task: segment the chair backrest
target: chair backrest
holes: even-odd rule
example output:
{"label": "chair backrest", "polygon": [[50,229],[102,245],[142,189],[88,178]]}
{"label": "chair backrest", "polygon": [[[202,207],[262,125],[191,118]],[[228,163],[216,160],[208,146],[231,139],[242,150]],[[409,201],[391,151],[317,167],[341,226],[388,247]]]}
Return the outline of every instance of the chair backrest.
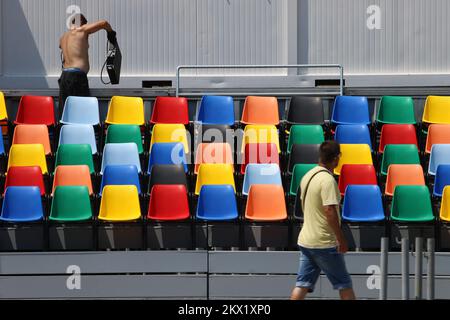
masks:
{"label": "chair backrest", "polygon": [[8,170],[6,177],[4,189],[6,190],[8,187],[15,186],[35,186],[40,188],[40,193],[42,197],[46,192],[46,190],[41,168],[38,166],[11,166]]}
{"label": "chair backrest", "polygon": [[17,125],[14,130],[12,144],[42,144],[44,148],[45,155],[50,155],[52,151],[50,144],[48,128],[46,125],[36,125],[25,124],[21,125]]}
{"label": "chair backrest", "polygon": [[324,119],[325,119],[323,106],[322,99],[319,97],[295,96],[291,99],[289,106],[288,113],[286,118],[288,123],[297,124],[317,124],[321,125],[324,124]]}
{"label": "chair backrest", "polygon": [[100,124],[99,110],[99,106],[98,99],[95,97],[69,96],[65,102],[63,113],[60,122],[63,124],[75,124],[96,125]]}
{"label": "chair backrest", "polygon": [[106,185],[103,191],[98,219],[106,221],[130,221],[139,219],[141,215],[138,191],[135,185]]}
{"label": "chair backrest", "polygon": [[442,198],[439,217],[441,221],[450,222],[450,186],[446,186],[443,190]]}
{"label": "chair backrest", "polygon": [[367,97],[357,96],[337,96],[335,99],[332,113],[331,122],[335,124],[365,124],[367,125],[371,123],[369,114],[369,110]]}
{"label": "chair backrest", "polygon": [[424,109],[423,113],[422,122],[430,123],[443,124],[450,124],[450,96],[428,96],[426,100]]}
{"label": "chair backrest", "polygon": [[92,150],[90,144],[61,144],[58,148],[56,155],[55,168],[61,165],[87,165],[91,174],[95,173],[95,171],[92,154]]}
{"label": "chair backrest", "polygon": [[8,118],[7,110],[6,105],[5,99],[4,97],[4,93],[0,91],[0,120],[7,120]]}
{"label": "chair backrest", "polygon": [[241,123],[246,124],[256,124],[275,125],[279,125],[279,119],[278,100],[274,97],[247,96],[244,103],[242,116],[241,119]]}
{"label": "chair backrest", "polygon": [[141,173],[141,165],[137,145],[134,143],[106,143],[103,152],[101,168],[101,174],[103,173],[106,166],[109,165],[135,165],[139,173]]}
{"label": "chair backrest", "polygon": [[147,172],[150,173],[153,165],[158,164],[183,164],[185,172],[188,172],[188,167],[184,147],[182,143],[154,143],[151,150],[149,158],[148,168]]}
{"label": "chair backrest", "polygon": [[418,143],[415,126],[411,124],[384,124],[381,130],[381,134],[378,152],[383,154],[384,150],[384,147],[389,144],[414,144],[418,147]]}
{"label": "chair backrest", "polygon": [[283,187],[279,185],[256,185],[251,186],[247,201],[245,213],[245,218],[254,221],[278,221],[287,219],[287,215],[286,206]]}
{"label": "chair backrest", "polygon": [[437,166],[436,174],[433,189],[433,195],[437,197],[441,197],[445,186],[450,185],[450,164],[441,164]]}
{"label": "chair backrest", "polygon": [[394,193],[395,187],[399,185],[425,185],[425,181],[422,166],[418,164],[391,164],[388,169],[385,191],[385,195],[392,196]]}
{"label": "chair backrest", "polygon": [[64,222],[79,221],[87,220],[92,218],[92,212],[91,203],[89,195],[89,190],[87,186],[65,186],[59,185],[54,191],[49,220]]}
{"label": "chair backrest", "polygon": [[355,125],[339,125],[336,127],[334,139],[341,144],[368,144],[372,151],[372,145],[370,131],[368,126],[364,124],[357,124]]}
{"label": "chair backrest", "polygon": [[134,125],[111,125],[107,127],[106,139],[105,143],[135,143],[137,146],[139,154],[142,154],[144,150],[143,145],[140,126]]}
{"label": "chair backrest", "polygon": [[343,165],[348,164],[373,164],[371,152],[369,145],[365,144],[341,144],[340,146],[341,152],[341,156],[339,160],[338,166],[334,169],[334,174],[340,175],[341,169]]}
{"label": "chair backrest", "polygon": [[217,221],[237,219],[239,215],[237,205],[235,193],[232,185],[205,185],[201,188],[197,206],[196,215],[198,219],[210,221]]}
{"label": "chair backrest", "polygon": [[324,140],[324,132],[322,126],[318,125],[293,125],[290,129],[287,148],[287,153],[290,153],[293,144],[321,144]]}
{"label": "chair backrest", "polygon": [[389,144],[385,146],[383,155],[382,159],[381,172],[382,175],[387,175],[388,168],[392,164],[420,164],[420,160],[418,152],[417,146],[413,144],[405,144],[395,145]]}
{"label": "chair backrest", "polygon": [[165,221],[180,220],[188,219],[190,215],[187,190],[184,184],[180,185],[155,185],[151,190],[149,207],[147,215],[148,219]]}
{"label": "chair backrest", "polygon": [[288,173],[292,173],[295,164],[299,164],[303,163],[308,164],[317,164],[319,160],[319,152],[320,144],[310,145],[294,144],[292,147],[291,153],[289,154]]}
{"label": "chair backrest", "polygon": [[246,166],[250,163],[274,163],[279,165],[280,161],[277,146],[275,143],[249,143],[245,145],[245,150],[243,156],[241,167],[241,174],[245,174]]}
{"label": "chair backrest", "polygon": [[377,180],[376,171],[374,166],[370,164],[344,164],[341,169],[339,177],[338,185],[341,195],[344,195],[346,189],[348,185],[377,185]]}
{"label": "chair backrest", "polygon": [[67,144],[89,144],[91,147],[92,154],[97,154],[97,146],[94,128],[92,125],[75,124],[73,125],[63,125],[61,128],[58,145]]}
{"label": "chair backrest", "polygon": [[414,102],[412,97],[392,96],[383,96],[381,99],[380,104],[377,115],[377,122],[383,124],[416,124],[414,109]]}
{"label": "chair backrest", "polygon": [[235,120],[234,105],[233,98],[230,96],[203,96],[201,100],[196,119],[196,121],[200,122],[204,124],[217,124],[230,125],[230,126],[234,125]]}
{"label": "chair backrest", "polygon": [[8,159],[8,164],[7,168],[15,166],[34,166],[36,165],[40,167],[43,174],[47,174],[48,173],[46,161],[44,148],[42,144],[16,144],[11,146]]}
{"label": "chair backrest", "polygon": [[450,124],[431,124],[428,128],[428,132],[426,142],[425,153],[431,153],[431,151],[432,145],[437,144],[450,144]]}
{"label": "chair backrest", "polygon": [[354,222],[370,222],[381,221],[385,219],[381,192],[378,185],[349,185],[346,190],[345,195],[342,213],[342,217],[346,220]]}
{"label": "chair backrest", "polygon": [[149,184],[149,188],[148,192],[150,193],[153,187],[153,186],[163,184],[176,185],[183,184],[188,188],[186,173],[185,173],[183,165],[162,165],[157,164],[153,165],[150,173]]}
{"label": "chair backrest", "polygon": [[0,137],[0,155],[4,155],[6,154],[4,144],[3,137]]}
{"label": "chair backrest", "polygon": [[430,159],[429,162],[428,172],[431,176],[436,174],[437,167],[442,164],[450,164],[450,144],[434,144],[431,149]]}
{"label": "chair backrest", "polygon": [[11,186],[6,189],[0,220],[11,222],[28,222],[42,220],[44,215],[39,187],[33,186]]}
{"label": "chair backrest", "polygon": [[198,145],[198,146],[195,158],[195,164],[194,173],[197,174],[199,169],[200,165],[204,163],[218,163],[234,165],[232,164],[234,163],[232,150],[230,144],[226,143],[202,143]]}
{"label": "chair backrest", "polygon": [[188,100],[184,97],[171,97],[157,96],[153,108],[152,115],[149,123],[181,124],[189,124],[188,105]]}
{"label": "chair backrest", "polygon": [[234,144],[234,136],[235,132],[230,125],[218,125],[204,124],[197,122],[199,123],[194,123],[194,147],[201,143],[227,143]]}
{"label": "chair backrest", "polygon": [[295,196],[299,187],[301,180],[306,173],[318,165],[316,164],[298,164],[294,165],[290,186],[290,192],[289,190],[290,195]]}
{"label": "chair backrest", "polygon": [[201,187],[204,185],[215,185],[219,184],[220,185],[227,184],[232,185],[235,190],[235,185],[232,165],[226,164],[201,164],[199,168],[199,172],[197,177],[195,190],[195,194],[199,195]]}
{"label": "chair backrest", "polygon": [[104,187],[108,185],[135,185],[137,188],[139,194],[141,194],[139,175],[137,167],[134,165],[107,165],[104,172],[103,172],[100,189],[100,195],[101,195]]}
{"label": "chair backrest", "polygon": [[273,184],[282,185],[281,173],[278,164],[248,164],[245,172],[242,191],[243,196],[248,194],[250,187],[254,184]]}
{"label": "chair backrest", "polygon": [[20,100],[18,109],[16,117],[15,124],[43,124],[48,126],[55,124],[54,105],[53,97],[49,96],[23,96]]}
{"label": "chair backrest", "polygon": [[110,124],[122,124],[143,125],[145,124],[144,115],[144,104],[143,99],[139,97],[135,97],[113,96],[109,102],[108,111],[105,123]]}
{"label": "chair backrest", "polygon": [[91,195],[93,194],[93,190],[90,172],[88,165],[60,165],[56,167],[53,182],[52,194],[58,186],[86,186],[88,189],[88,194]]}
{"label": "chair backrest", "polygon": [[391,207],[391,219],[393,220],[407,222],[425,222],[434,220],[433,210],[428,187],[426,186],[420,186],[400,185],[395,188],[394,194]]}
{"label": "chair backrest", "polygon": [[279,137],[277,129],[274,125],[247,125],[244,130],[244,134],[241,148],[241,152],[244,152],[245,145],[249,143],[275,143],[277,147],[279,154],[281,151]]}
{"label": "chair backrest", "polygon": [[190,150],[188,141],[187,136],[186,128],[181,124],[155,124],[152,130],[150,146],[150,153],[153,143],[171,143],[178,142],[182,143],[185,149],[185,153],[189,153]]}

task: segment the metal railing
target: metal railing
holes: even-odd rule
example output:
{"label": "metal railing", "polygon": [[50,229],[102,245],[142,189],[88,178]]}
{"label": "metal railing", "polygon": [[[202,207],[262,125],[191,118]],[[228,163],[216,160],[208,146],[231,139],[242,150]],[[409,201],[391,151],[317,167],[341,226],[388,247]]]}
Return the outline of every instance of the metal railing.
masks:
{"label": "metal railing", "polygon": [[[250,69],[264,69],[283,68],[287,69],[292,68],[300,69],[317,68],[339,68],[339,92],[326,92],[327,95],[343,95],[344,79],[344,70],[342,65],[336,64],[297,64],[295,65],[181,65],[177,67],[176,76],[176,96],[178,97],[180,93],[180,71],[184,69]],[[275,92],[271,93],[269,94],[287,95],[291,95],[293,92]],[[232,92],[227,94],[236,95],[242,93],[234,93]],[[316,95],[320,95],[320,93],[313,93]]]}

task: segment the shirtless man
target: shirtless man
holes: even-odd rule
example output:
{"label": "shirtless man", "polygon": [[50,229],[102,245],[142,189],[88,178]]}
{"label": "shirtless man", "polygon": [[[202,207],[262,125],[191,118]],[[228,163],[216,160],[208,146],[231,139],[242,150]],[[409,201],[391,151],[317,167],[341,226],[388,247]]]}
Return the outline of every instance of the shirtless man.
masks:
{"label": "shirtless man", "polygon": [[87,74],[90,70],[88,51],[89,46],[88,39],[89,35],[101,30],[107,30],[108,40],[113,44],[117,43],[116,34],[106,20],[101,20],[94,23],[88,23],[83,14],[77,14],[72,18],[70,30],[64,33],[60,40],[59,46],[62,51],[63,63],[63,68],[61,76],[58,81],[60,89],[59,104],[59,116],[61,117],[66,98],[69,96],[90,96]]}

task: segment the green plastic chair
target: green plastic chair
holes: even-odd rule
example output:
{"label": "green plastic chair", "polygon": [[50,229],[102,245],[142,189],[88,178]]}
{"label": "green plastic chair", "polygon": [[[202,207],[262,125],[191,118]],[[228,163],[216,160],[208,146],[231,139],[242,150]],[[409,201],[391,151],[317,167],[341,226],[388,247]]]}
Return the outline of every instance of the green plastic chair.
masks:
{"label": "green plastic chair", "polygon": [[86,186],[57,186],[55,190],[51,207],[50,220],[62,222],[81,221],[92,219],[92,213],[88,187]]}
{"label": "green plastic chair", "polygon": [[87,165],[89,168],[91,174],[95,173],[94,165],[92,155],[91,146],[88,144],[63,144],[58,147],[56,155],[56,159],[55,168],[59,165]]}
{"label": "green plastic chair", "polygon": [[388,169],[391,164],[420,164],[419,153],[416,145],[412,144],[403,144],[399,145],[389,144],[385,146],[385,147],[382,159],[381,174],[387,176]]}
{"label": "green plastic chair", "polygon": [[293,169],[293,173],[290,186],[290,195],[296,196],[297,194],[297,190],[300,184],[301,180],[306,173],[318,165],[316,164],[296,164]]}
{"label": "green plastic chair", "polygon": [[290,128],[290,132],[288,141],[287,152],[290,153],[292,148],[292,144],[321,144],[324,140],[324,134],[322,126],[318,125],[294,125]]}
{"label": "green plastic chair", "polygon": [[383,96],[381,100],[377,115],[376,121],[381,124],[416,124],[414,112],[414,103],[412,97],[390,96]]}
{"label": "green plastic chair", "polygon": [[110,125],[107,130],[106,139],[106,143],[136,143],[138,150],[139,154],[143,153],[144,150],[142,140],[140,127],[136,125]]}
{"label": "green plastic chair", "polygon": [[425,222],[434,220],[434,218],[429,190],[427,186],[403,185],[395,187],[391,209],[391,214],[390,216],[392,220],[406,222]]}

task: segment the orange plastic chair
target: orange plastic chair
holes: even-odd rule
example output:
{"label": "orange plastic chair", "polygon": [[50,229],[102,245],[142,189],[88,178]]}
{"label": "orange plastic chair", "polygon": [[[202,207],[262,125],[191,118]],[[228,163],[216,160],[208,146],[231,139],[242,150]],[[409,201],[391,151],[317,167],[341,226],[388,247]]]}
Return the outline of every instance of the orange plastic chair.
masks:
{"label": "orange plastic chair", "polygon": [[387,179],[386,182],[385,195],[393,196],[394,192],[396,186],[401,185],[425,185],[424,174],[421,165],[417,164],[391,164],[388,169]]}
{"label": "orange plastic chair", "polygon": [[278,221],[287,219],[287,213],[283,187],[279,185],[265,185],[255,184],[250,187],[245,213],[245,218],[254,221]]}
{"label": "orange plastic chair", "polygon": [[53,184],[52,192],[53,194],[57,186],[88,186],[89,195],[93,195],[93,190],[89,166],[85,165],[60,165],[56,167],[54,179]]}
{"label": "orange plastic chair", "polygon": [[230,144],[226,143],[201,143],[198,147],[196,152],[194,173],[198,174],[199,169],[200,165],[204,163],[227,164],[234,164],[233,156]]}
{"label": "orange plastic chair", "polygon": [[279,121],[278,100],[274,97],[270,97],[248,96],[245,100],[242,114],[241,123],[246,124],[255,124],[278,125]]}
{"label": "orange plastic chair", "polygon": [[450,144],[450,125],[444,124],[431,124],[428,129],[428,133],[426,142],[425,153],[430,154],[431,152],[432,145],[437,144]]}
{"label": "orange plastic chair", "polygon": [[42,144],[44,148],[45,155],[51,154],[51,148],[50,144],[48,128],[46,125],[32,124],[20,124],[15,127],[12,144]]}

